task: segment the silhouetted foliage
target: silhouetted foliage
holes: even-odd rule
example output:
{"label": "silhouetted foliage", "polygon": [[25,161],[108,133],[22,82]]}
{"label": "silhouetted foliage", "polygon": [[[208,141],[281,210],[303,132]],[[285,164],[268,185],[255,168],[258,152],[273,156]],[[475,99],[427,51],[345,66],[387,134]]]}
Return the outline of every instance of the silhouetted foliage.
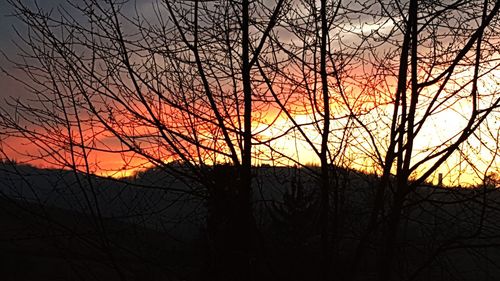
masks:
{"label": "silhouetted foliage", "polygon": [[[494,82],[500,68],[498,57],[500,1],[478,0],[435,1],[245,0],[168,0],[154,1],[148,9],[132,1],[96,0],[68,1],[48,11],[45,4],[30,5],[24,0],[8,0],[27,32],[19,27],[19,57],[6,58],[23,76],[1,69],[31,92],[30,100],[11,98],[0,106],[0,225],[0,243],[14,255],[0,254],[13,279],[34,279],[12,265],[24,257],[41,278],[123,280],[380,280],[492,280],[500,276],[500,196],[498,175],[500,90]],[[468,189],[459,186],[465,174],[472,174],[476,182]],[[438,173],[444,175],[438,186],[431,185]]]}

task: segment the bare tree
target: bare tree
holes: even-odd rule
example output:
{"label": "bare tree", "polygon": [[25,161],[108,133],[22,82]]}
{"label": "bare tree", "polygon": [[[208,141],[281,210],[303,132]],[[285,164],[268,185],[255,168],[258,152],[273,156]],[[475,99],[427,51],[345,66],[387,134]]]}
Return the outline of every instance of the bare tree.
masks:
{"label": "bare tree", "polygon": [[[377,158],[374,163],[379,163],[381,174],[370,219],[358,245],[353,266],[359,266],[361,257],[368,252],[368,241],[379,238],[383,240],[378,260],[379,280],[390,280],[398,238],[398,233],[409,194],[413,193],[440,167],[458,152],[459,147],[474,134],[499,107],[498,89],[485,87],[498,65],[495,61],[496,48],[491,45],[498,36],[495,32],[498,15],[499,3],[460,1],[442,3],[411,1],[388,3],[380,1],[372,4],[364,4],[359,7],[377,19],[375,23],[380,29],[371,33],[367,42],[373,50],[366,58],[371,68],[370,74],[382,87],[367,89],[366,95],[375,95],[380,88],[390,95],[386,98],[391,104],[387,107],[379,107],[377,118],[384,120],[388,116],[386,146],[380,147],[377,132],[366,130]],[[449,128],[445,131],[435,132],[434,122],[445,119],[445,113],[458,112],[456,129]],[[443,139],[421,146],[429,134],[442,135]],[[365,129],[370,124],[357,119]],[[384,125],[382,120],[376,125]],[[380,230],[380,236],[374,235]]]}
{"label": "bare tree", "polygon": [[[58,165],[89,174],[100,170],[99,163],[91,160],[93,155],[100,157],[107,154],[122,155],[126,168],[158,166],[187,181],[194,180],[205,187],[207,197],[220,196],[209,201],[208,241],[212,257],[208,264],[214,280],[243,280],[251,278],[253,256],[254,226],[251,203],[252,191],[252,142],[255,137],[254,128],[260,117],[251,113],[266,105],[254,101],[259,100],[259,93],[254,90],[253,69],[256,62],[263,55],[269,34],[279,19],[284,1],[280,0],[273,4],[260,2],[204,1],[159,1],[151,4],[149,14],[137,9],[131,14],[129,3],[118,1],[90,1],[68,2],[51,13],[37,6],[30,8],[21,1],[10,1],[18,16],[28,27],[28,33],[22,36],[22,62],[11,60],[16,66],[24,70],[30,81],[20,81],[33,92],[34,102],[13,101],[14,112],[5,109],[2,114],[3,125],[10,129],[6,135],[27,139],[43,153],[39,157]],[[231,163],[222,176],[211,168],[218,163]],[[175,160],[182,161],[182,168],[167,164]],[[210,202],[223,205],[224,212],[217,211],[220,206],[211,206]],[[204,197],[203,192],[190,191]]]}
{"label": "bare tree", "polygon": [[360,49],[345,49],[341,37],[345,34],[344,27],[349,24],[348,11],[342,1],[296,1],[275,33],[272,43],[275,45],[276,53],[273,60],[262,61],[259,65],[261,73],[269,87],[273,101],[280,109],[281,117],[284,121],[281,130],[294,137],[301,145],[301,150],[310,150],[315,158],[300,157],[300,152],[282,150],[278,147],[271,147],[270,149],[295,164],[307,169],[311,160],[319,163],[319,169],[308,169],[316,178],[319,195],[319,205],[316,222],[319,232],[321,242],[319,246],[321,250],[318,277],[322,280],[329,280],[332,273],[339,273],[339,253],[342,203],[340,198],[342,193],[341,176],[337,169],[345,166],[346,156],[345,151],[353,124],[350,111],[346,108],[345,77],[347,72],[355,67],[349,63]]}
{"label": "bare tree", "polygon": [[[24,1],[8,0],[28,29],[20,32],[19,57],[10,62],[26,73],[27,81],[11,75],[32,92],[32,101],[12,100],[0,112],[2,140],[6,146],[14,140],[25,140],[38,150],[24,156],[73,171],[87,197],[85,201],[103,238],[101,242],[110,249],[112,242],[107,235],[93,174],[107,170],[99,159],[119,155],[122,159],[122,170],[157,167],[184,184],[182,189],[160,184],[159,188],[182,197],[196,198],[206,206],[206,271],[212,280],[247,280],[260,278],[253,275],[266,270],[265,239],[255,220],[253,205],[254,163],[279,160],[304,167],[314,174],[320,201],[315,224],[319,230],[319,275],[323,281],[337,276],[360,280],[375,273],[379,280],[414,279],[442,254],[489,231],[496,233],[491,223],[496,206],[490,196],[493,192],[484,188],[479,192],[450,191],[434,188],[428,192],[421,188],[439,171],[451,176],[460,164],[489,180],[494,180],[495,160],[485,159],[483,164],[473,160],[474,147],[487,148],[491,159],[498,155],[498,132],[495,123],[500,101],[497,86],[488,84],[498,73],[498,1],[353,1],[211,1],[164,0],[152,3],[147,9],[132,9],[130,2],[85,0],[67,3],[49,11],[37,6],[27,6]],[[417,247],[416,242],[406,241],[403,236],[415,225],[429,236],[440,234],[441,227],[429,229],[426,208],[436,208],[435,221],[459,223],[466,209],[474,210],[463,220],[467,235],[453,233],[436,239],[426,260],[398,275],[399,246]],[[377,175],[376,183],[343,185],[342,178],[356,168]],[[321,167],[311,169],[300,153],[310,150]],[[295,150],[275,145],[288,137],[299,143]],[[364,204],[357,217],[345,210],[360,202]],[[362,192],[374,195],[366,202],[355,196]],[[292,193],[299,197],[298,185],[295,181]],[[457,121],[440,127],[443,120]],[[348,191],[351,202],[342,199]]]}

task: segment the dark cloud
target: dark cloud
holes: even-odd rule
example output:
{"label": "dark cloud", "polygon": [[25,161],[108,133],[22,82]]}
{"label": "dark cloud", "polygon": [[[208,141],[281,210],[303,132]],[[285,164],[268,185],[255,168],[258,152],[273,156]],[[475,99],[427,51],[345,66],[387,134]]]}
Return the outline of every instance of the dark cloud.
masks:
{"label": "dark cloud", "polygon": [[[20,40],[15,30],[17,30],[22,34],[27,29],[19,19],[14,16],[15,12],[14,8],[9,4],[7,0],[0,0],[0,49],[4,55],[0,56],[0,66],[9,73],[15,75],[22,80],[22,73],[15,70],[13,66],[9,63],[9,60],[16,60],[19,51],[14,42]],[[21,86],[10,78],[4,73],[0,71],[0,104],[3,104],[3,100],[8,97],[24,97],[28,95],[27,91]],[[41,9],[45,11],[56,10],[59,5],[68,6],[68,0],[62,0],[40,1],[32,0],[15,0],[35,9],[35,4]],[[124,14],[132,14],[136,7],[143,10],[147,13],[151,8],[150,4],[156,0],[133,0],[124,6]],[[71,0],[71,4],[83,3],[83,0]]]}

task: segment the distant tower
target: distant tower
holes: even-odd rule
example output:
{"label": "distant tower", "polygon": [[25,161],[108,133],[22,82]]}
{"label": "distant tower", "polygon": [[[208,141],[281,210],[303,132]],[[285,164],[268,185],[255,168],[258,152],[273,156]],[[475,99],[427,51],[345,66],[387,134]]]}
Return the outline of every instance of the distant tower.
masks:
{"label": "distant tower", "polygon": [[438,175],[438,186],[442,186],[443,184],[443,175],[444,174],[440,173]]}

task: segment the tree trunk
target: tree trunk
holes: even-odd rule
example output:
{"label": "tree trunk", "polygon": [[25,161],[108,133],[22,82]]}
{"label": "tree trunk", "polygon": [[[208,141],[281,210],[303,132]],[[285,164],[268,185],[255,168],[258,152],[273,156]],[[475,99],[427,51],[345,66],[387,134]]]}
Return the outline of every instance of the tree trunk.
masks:
{"label": "tree trunk", "polygon": [[241,179],[238,175],[239,169],[232,166],[215,166],[212,174],[214,183],[209,192],[207,227],[208,229],[208,280],[251,280],[251,256],[250,249],[252,233],[252,216],[249,197],[250,192],[245,192],[245,187],[242,183]]}

